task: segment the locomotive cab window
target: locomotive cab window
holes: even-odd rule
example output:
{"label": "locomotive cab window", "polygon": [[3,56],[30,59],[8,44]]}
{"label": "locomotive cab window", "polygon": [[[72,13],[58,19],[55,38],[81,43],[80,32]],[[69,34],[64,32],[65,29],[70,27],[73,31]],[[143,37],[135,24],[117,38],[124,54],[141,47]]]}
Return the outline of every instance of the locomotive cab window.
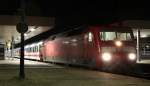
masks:
{"label": "locomotive cab window", "polygon": [[132,40],[131,37],[131,36],[130,32],[121,32],[117,31],[119,32],[115,31],[102,31],[104,32],[100,32],[100,39],[105,41],[118,39],[121,40]]}

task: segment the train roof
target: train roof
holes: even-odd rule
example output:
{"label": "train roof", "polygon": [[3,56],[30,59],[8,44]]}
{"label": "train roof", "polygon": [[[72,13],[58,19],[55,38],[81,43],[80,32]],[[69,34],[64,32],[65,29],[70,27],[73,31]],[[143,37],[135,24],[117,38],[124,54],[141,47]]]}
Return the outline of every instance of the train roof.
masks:
{"label": "train roof", "polygon": [[128,27],[122,27],[110,26],[112,27],[108,26],[104,26],[100,28],[101,30],[108,31],[118,31],[122,32],[127,31],[132,31],[132,28]]}

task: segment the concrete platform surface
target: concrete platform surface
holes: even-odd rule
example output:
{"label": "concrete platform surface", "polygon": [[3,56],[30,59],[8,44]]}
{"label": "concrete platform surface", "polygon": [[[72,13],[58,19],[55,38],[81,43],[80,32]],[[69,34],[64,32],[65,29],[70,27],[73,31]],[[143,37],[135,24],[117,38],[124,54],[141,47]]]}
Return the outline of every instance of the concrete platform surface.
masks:
{"label": "concrete platform surface", "polygon": [[[24,80],[19,80],[19,78],[17,78],[19,74],[19,68],[10,68],[14,66],[11,66],[7,67],[7,65],[5,66],[1,66],[1,65],[6,64],[19,64],[19,60],[18,59],[10,60],[12,59],[7,60],[0,61],[0,86],[150,86],[150,80],[128,76],[115,74],[107,73],[94,70],[85,69],[81,68],[74,68],[68,67],[58,68],[53,64],[44,63],[32,61],[27,61],[26,59],[25,64],[28,65],[32,65],[33,63],[33,67],[37,63],[41,65],[50,65],[46,68],[42,66],[40,68],[38,64],[38,66],[37,68],[32,67],[30,68],[26,67],[25,70],[25,74],[26,76]],[[52,67],[53,65],[54,67],[54,68]]]}
{"label": "concrete platform surface", "polygon": [[150,60],[140,60],[142,61],[137,61],[137,63],[142,64],[150,64]]}
{"label": "concrete platform surface", "polygon": [[[0,64],[6,64],[15,65],[19,65],[20,63],[20,59],[14,58],[5,58],[5,60],[0,60]],[[24,63],[25,61],[25,65],[49,65],[51,64],[40,62],[35,61],[25,60]]]}
{"label": "concrete platform surface", "polygon": [[150,80],[142,79],[143,78],[138,78],[127,76],[114,74],[101,72],[99,71],[88,70],[76,68],[41,68],[36,68],[34,69],[30,68],[26,68],[25,70],[25,74],[26,76],[24,80],[20,80],[17,78],[19,70],[15,69],[11,69],[6,68],[8,69],[1,69],[0,72],[0,86],[150,86]]}
{"label": "concrete platform surface", "polygon": [[[36,68],[37,67],[37,68],[40,68],[40,67],[43,68],[43,67],[46,68],[46,67],[49,68],[49,67],[54,67],[54,68],[62,68],[62,66],[56,65],[55,64],[51,64],[51,63],[44,63],[45,62],[31,61],[31,60],[24,60],[24,65],[25,65],[25,67],[28,67],[29,68],[30,67]],[[5,58],[5,60],[0,60],[0,66],[2,68],[4,65],[16,65],[17,68],[17,64],[19,66],[20,65],[20,59],[17,58]],[[6,66],[9,67],[9,66]],[[10,67],[12,67],[10,66]]]}

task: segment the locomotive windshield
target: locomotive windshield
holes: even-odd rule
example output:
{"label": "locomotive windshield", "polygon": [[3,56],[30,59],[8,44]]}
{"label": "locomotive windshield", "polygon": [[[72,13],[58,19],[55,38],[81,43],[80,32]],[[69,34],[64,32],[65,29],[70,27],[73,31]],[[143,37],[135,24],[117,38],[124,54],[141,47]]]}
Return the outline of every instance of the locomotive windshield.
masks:
{"label": "locomotive windshield", "polygon": [[109,40],[107,41],[112,40],[118,39],[121,40],[131,40],[132,38],[130,32],[123,32],[109,31],[105,32],[107,31],[102,31],[104,32],[100,32],[100,39],[105,41]]}

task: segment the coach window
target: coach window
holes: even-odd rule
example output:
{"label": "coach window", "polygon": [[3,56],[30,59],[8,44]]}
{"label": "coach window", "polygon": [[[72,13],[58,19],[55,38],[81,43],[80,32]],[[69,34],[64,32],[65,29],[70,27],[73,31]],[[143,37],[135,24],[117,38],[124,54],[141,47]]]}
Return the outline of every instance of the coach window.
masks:
{"label": "coach window", "polygon": [[35,47],[33,47],[33,52],[35,52]]}
{"label": "coach window", "polygon": [[30,52],[30,48],[28,48],[28,52]]}
{"label": "coach window", "polygon": [[33,47],[33,52],[35,52],[35,47]]}
{"label": "coach window", "polygon": [[30,52],[34,52],[31,50],[33,50],[31,46],[30,51]]}
{"label": "coach window", "polygon": [[88,35],[88,41],[91,42],[92,42],[93,38],[93,36],[92,32],[89,32]]}
{"label": "coach window", "polygon": [[37,52],[39,52],[39,46],[37,46]]}
{"label": "coach window", "polygon": [[32,52],[34,52],[34,47],[32,47]]}
{"label": "coach window", "polygon": [[32,47],[32,52],[34,52],[34,47]]}
{"label": "coach window", "polygon": [[33,48],[35,48],[34,52],[36,52],[36,46]]}
{"label": "coach window", "polygon": [[33,47],[31,47],[31,52],[33,52]]}
{"label": "coach window", "polygon": [[33,52],[35,52],[35,47],[33,47]]}
{"label": "coach window", "polygon": [[30,52],[33,52],[31,50],[31,46],[30,48]]}
{"label": "coach window", "polygon": [[35,45],[35,52],[37,52],[37,49]]}
{"label": "coach window", "polygon": [[36,52],[36,45],[34,48],[34,52]]}
{"label": "coach window", "polygon": [[34,52],[36,52],[36,49],[34,45]]}
{"label": "coach window", "polygon": [[36,46],[36,52],[38,52],[38,46]]}
{"label": "coach window", "polygon": [[33,52],[35,52],[35,47],[33,47]]}
{"label": "coach window", "polygon": [[36,45],[34,48],[34,52],[36,52]]}
{"label": "coach window", "polygon": [[35,52],[37,52],[37,46],[35,46]]}

